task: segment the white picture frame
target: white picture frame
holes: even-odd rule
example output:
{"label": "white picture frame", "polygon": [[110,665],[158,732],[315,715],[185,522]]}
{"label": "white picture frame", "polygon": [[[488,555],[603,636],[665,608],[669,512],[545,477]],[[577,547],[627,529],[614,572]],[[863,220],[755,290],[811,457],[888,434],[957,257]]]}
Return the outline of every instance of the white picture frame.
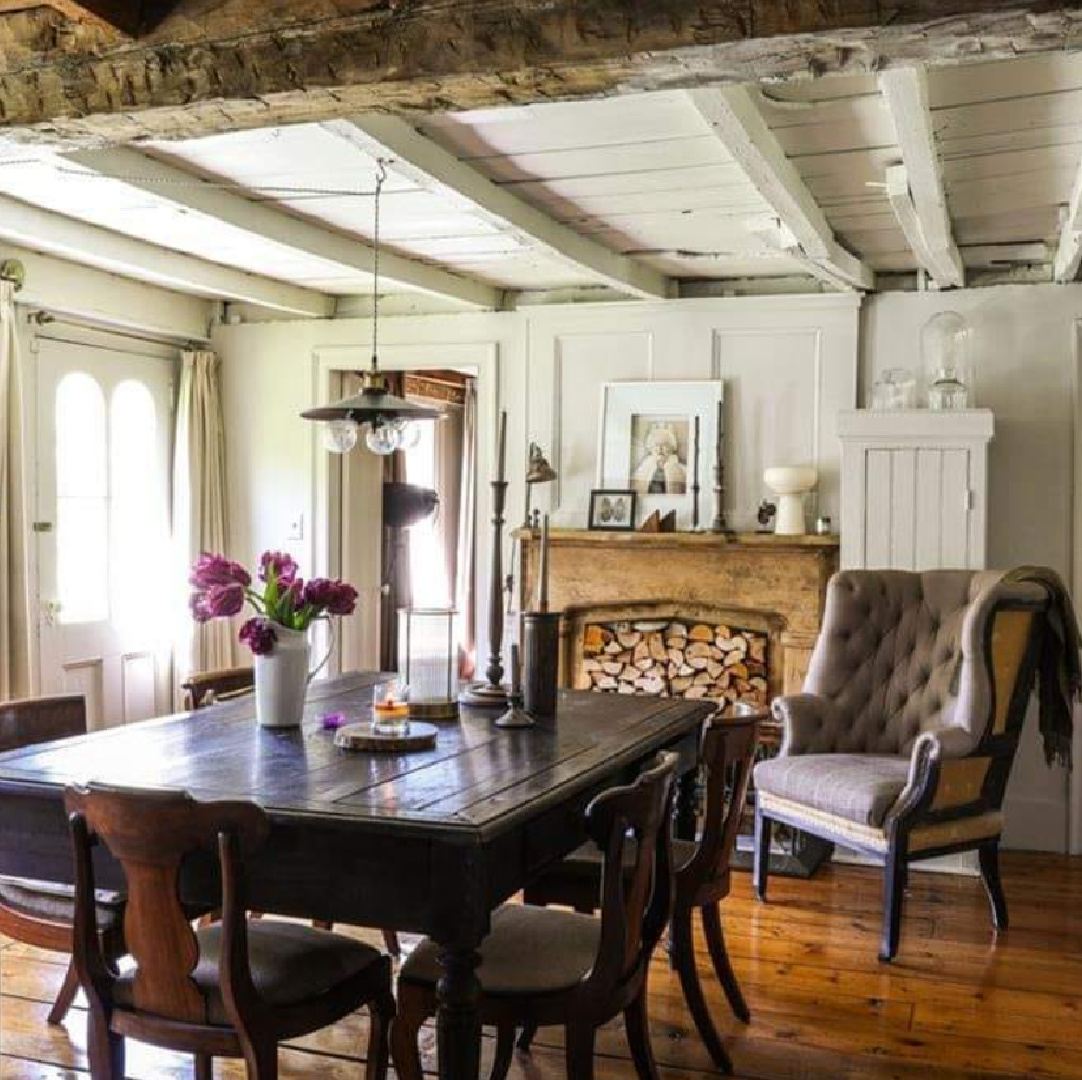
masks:
{"label": "white picture frame", "polygon": [[601,386],[597,462],[597,488],[636,490],[638,525],[656,510],[663,514],[676,510],[678,530],[693,529],[693,486],[695,481],[694,428],[696,417],[699,422],[699,528],[708,527],[713,515],[713,468],[724,399],[723,380],[670,381],[640,380],[605,383]]}

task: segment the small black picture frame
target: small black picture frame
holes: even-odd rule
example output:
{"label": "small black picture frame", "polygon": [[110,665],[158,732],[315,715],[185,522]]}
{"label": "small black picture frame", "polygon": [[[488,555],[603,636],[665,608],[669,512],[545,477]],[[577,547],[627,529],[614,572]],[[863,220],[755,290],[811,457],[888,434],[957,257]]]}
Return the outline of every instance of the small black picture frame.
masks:
{"label": "small black picture frame", "polygon": [[591,491],[588,521],[588,529],[596,531],[634,531],[636,526],[637,493],[630,489],[595,489]]}

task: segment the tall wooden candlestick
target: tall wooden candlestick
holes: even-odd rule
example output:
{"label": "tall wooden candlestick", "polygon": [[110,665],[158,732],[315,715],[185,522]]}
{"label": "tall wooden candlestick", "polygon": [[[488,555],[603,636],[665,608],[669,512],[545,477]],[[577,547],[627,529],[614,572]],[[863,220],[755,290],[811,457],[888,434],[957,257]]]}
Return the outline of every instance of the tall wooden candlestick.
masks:
{"label": "tall wooden candlestick", "polygon": [[491,569],[488,625],[490,656],[485,673],[487,682],[471,684],[459,697],[466,704],[506,707],[509,693],[502,680],[504,671],[502,657],[504,618],[502,596],[504,584],[503,563],[503,531],[508,483],[506,479],[506,446],[507,414],[505,410],[501,414],[498,434],[496,459],[497,465],[496,478],[490,482],[493,504]]}
{"label": "tall wooden candlestick", "polygon": [[693,513],[692,528],[698,529],[700,521],[700,458],[701,454],[700,439],[701,434],[700,423],[700,417],[696,414],[694,418],[693,449],[693,474],[692,479]]}
{"label": "tall wooden candlestick", "polygon": [[549,609],[549,559],[550,555],[549,544],[549,517],[546,513],[543,518],[542,524],[539,561],[539,575],[537,611],[546,613]]}
{"label": "tall wooden candlestick", "polygon": [[719,400],[717,408],[714,472],[714,485],[715,515],[710,529],[715,533],[729,532],[725,517],[724,508],[724,402]]}

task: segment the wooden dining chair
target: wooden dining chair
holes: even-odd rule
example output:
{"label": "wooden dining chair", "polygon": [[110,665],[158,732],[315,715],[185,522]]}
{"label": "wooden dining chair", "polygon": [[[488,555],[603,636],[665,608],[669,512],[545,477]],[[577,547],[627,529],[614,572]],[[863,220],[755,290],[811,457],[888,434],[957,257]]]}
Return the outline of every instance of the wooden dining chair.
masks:
{"label": "wooden dining chair", "polygon": [[[671,926],[671,961],[676,970],[695,1025],[717,1068],[731,1074],[733,1066],[718,1034],[705,999],[696,962],[693,938],[693,917],[698,911],[715,973],[734,1014],[746,1024],[751,1017],[726,950],[719,904],[730,892],[730,862],[744,810],[757,737],[755,718],[728,718],[718,715],[707,720],[701,734],[699,761],[705,787],[703,827],[698,841],[674,839],[675,890]],[[593,845],[585,845],[548,873],[529,884],[523,892],[526,904],[566,904],[581,912],[593,912],[599,901],[602,864]],[[534,1031],[527,1026],[518,1045],[528,1050]]]}
{"label": "wooden dining chair", "polygon": [[[669,840],[675,755],[664,754],[630,786],[610,789],[595,798],[586,811],[587,832],[602,852],[601,917],[509,903],[494,911],[489,935],[481,942],[477,977],[481,986],[480,1022],[498,1028],[498,1044],[493,1076],[504,1076],[512,1058],[515,1029],[524,1023],[565,1027],[567,1076],[573,1080],[593,1080],[595,1030],[623,1012],[631,1052],[639,1077],[655,1079],[657,1074],[649,1039],[646,982],[651,954],[669,917],[673,895]],[[400,1080],[423,1080],[417,1036],[424,1021],[436,1012],[436,985],[441,976],[438,945],[426,938],[403,963],[398,984],[398,1013],[391,1030],[391,1053]]]}
{"label": "wooden dining chair", "polygon": [[[73,887],[0,876],[0,934],[27,945],[71,956],[75,901]],[[86,704],[82,694],[0,702],[0,752],[15,750],[53,740],[87,734]],[[96,922],[103,955],[112,960],[125,952],[122,921],[124,901],[120,894],[102,891],[96,895]],[[65,978],[48,1016],[49,1024],[61,1024],[68,1013],[79,988],[78,976],[73,962],[69,962]]]}
{"label": "wooden dining chair", "polygon": [[[276,1080],[278,1042],[317,1031],[366,1005],[371,1013],[366,1080],[384,1080],[387,1069],[386,1025],[394,1014],[390,957],[361,942],[294,923],[246,919],[244,861],[254,857],[270,832],[269,819],[259,807],[245,802],[198,802],[183,792],[154,792],[93,785],[68,788],[64,796],[73,838],[76,872],[75,961],[89,1004],[88,1051],[92,1080],[124,1080],[124,1037],[195,1055],[197,1080],[211,1080],[213,1056],[243,1057],[250,1080]],[[135,970],[119,972],[102,950],[94,920],[94,847],[100,842],[121,865],[127,888],[126,935]],[[181,864],[188,856],[216,850],[221,879],[223,921],[194,931],[178,894]]]}
{"label": "wooden dining chair", "polygon": [[254,669],[250,666],[237,667],[193,673],[181,684],[186,696],[188,707],[194,711],[215,703],[241,696],[254,689]]}

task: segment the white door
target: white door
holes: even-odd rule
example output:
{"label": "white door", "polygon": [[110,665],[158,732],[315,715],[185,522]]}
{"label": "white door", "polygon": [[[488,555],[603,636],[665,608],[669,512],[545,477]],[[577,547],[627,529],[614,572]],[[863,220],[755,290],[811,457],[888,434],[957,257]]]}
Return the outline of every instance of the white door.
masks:
{"label": "white door", "polygon": [[170,489],[174,361],[97,345],[41,338],[38,342],[37,391],[38,495],[35,529],[38,539],[41,691],[84,693],[91,728],[101,728],[169,712],[171,670]]}

